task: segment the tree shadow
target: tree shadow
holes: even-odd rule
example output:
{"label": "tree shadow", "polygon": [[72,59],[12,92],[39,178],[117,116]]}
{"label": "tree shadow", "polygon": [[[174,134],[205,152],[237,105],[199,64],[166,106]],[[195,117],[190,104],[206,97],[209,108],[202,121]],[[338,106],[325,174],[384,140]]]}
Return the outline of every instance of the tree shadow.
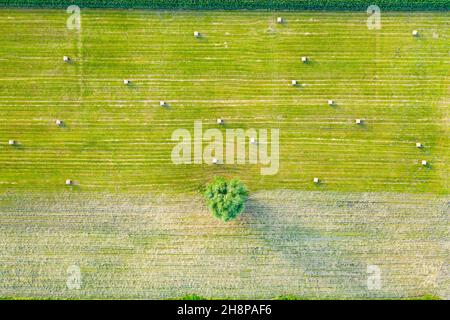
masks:
{"label": "tree shadow", "polygon": [[[246,225],[254,231],[274,253],[280,256],[289,267],[303,272],[306,289],[316,296],[324,296],[321,292],[325,289],[331,295],[349,296],[358,293],[360,297],[366,289],[366,265],[355,259],[351,259],[351,252],[345,249],[345,244],[339,242],[340,239],[338,235],[333,236],[326,232],[328,222],[324,221],[321,229],[310,227],[304,222],[305,216],[300,218],[300,214],[289,212],[289,206],[282,207],[268,204],[256,199],[250,199],[246,206],[245,214],[241,217]],[[286,292],[293,295],[295,292]],[[292,279],[298,282],[299,279]]]}

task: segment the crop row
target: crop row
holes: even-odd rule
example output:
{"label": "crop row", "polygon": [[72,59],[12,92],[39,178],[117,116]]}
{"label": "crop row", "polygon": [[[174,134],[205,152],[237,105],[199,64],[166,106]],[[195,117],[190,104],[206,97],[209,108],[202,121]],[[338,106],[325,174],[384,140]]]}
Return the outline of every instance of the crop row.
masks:
{"label": "crop row", "polygon": [[[113,0],[107,1],[95,0],[0,0],[0,7],[56,8],[66,7],[70,5],[76,5],[87,8],[123,8],[146,9],[187,9],[192,10],[201,9],[208,10],[219,9],[230,10],[247,9],[254,10],[258,9],[269,10],[364,10],[370,5],[375,4],[371,1],[363,0],[351,0],[347,1],[337,0],[231,0]],[[384,10],[448,10],[450,7],[450,0],[398,0],[394,1],[390,0],[379,0],[374,3]]]}

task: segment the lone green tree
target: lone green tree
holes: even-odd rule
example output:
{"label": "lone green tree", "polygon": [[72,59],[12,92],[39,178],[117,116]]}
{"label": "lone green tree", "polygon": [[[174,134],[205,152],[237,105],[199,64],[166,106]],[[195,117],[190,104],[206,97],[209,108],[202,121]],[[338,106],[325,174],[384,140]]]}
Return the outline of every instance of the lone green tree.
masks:
{"label": "lone green tree", "polygon": [[209,209],[216,218],[226,222],[235,219],[244,209],[248,195],[248,191],[245,185],[240,180],[235,178],[229,181],[222,177],[216,177],[212,182],[207,185],[204,194]]}

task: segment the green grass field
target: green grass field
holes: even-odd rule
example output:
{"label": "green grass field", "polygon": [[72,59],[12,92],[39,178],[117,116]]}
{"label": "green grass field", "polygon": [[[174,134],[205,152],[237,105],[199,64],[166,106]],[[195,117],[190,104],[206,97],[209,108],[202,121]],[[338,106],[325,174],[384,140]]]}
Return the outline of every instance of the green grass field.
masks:
{"label": "green grass field", "polygon": [[[65,10],[0,10],[0,15],[0,296],[39,297],[73,297],[166,298],[194,294],[209,297],[273,298],[278,296],[396,298],[430,295],[449,297],[446,257],[448,253],[449,135],[449,34],[448,13],[382,13],[382,30],[367,30],[366,13],[300,12],[201,12],[82,10],[82,31],[67,30]],[[276,176],[262,176],[258,165],[175,165],[171,162],[172,132],[180,127],[192,130],[194,120],[202,120],[205,128],[216,128],[216,118],[225,118],[225,128],[280,128],[280,170]],[[238,221],[224,225],[212,219],[195,192],[215,175],[240,177],[252,192],[247,212]],[[381,292],[368,292],[365,283],[367,264],[381,264],[385,278]],[[76,293],[65,288],[66,268],[71,264],[81,265],[84,287]],[[66,187],[65,179],[75,179],[80,186]],[[293,78],[306,85],[296,88],[289,85]],[[71,56],[74,63],[62,63],[63,55]],[[302,65],[299,57],[308,56],[312,62]],[[55,125],[56,118],[65,121],[64,129]],[[160,108],[159,100],[168,101],[170,108]],[[199,39],[192,37],[195,29],[205,35]],[[19,141],[19,146],[7,145],[10,138]],[[275,17],[282,15],[286,22],[278,25]],[[123,86],[123,79],[132,79],[132,86]],[[357,118],[366,120],[363,126],[354,125]],[[312,182],[313,176],[322,178],[319,186]],[[226,268],[231,273],[214,278]],[[329,107],[326,100],[333,99],[337,105]],[[412,30],[419,30],[420,37],[412,37]],[[424,168],[419,161],[426,160],[431,164]],[[425,148],[414,147],[420,141]]]}
{"label": "green grass field", "polygon": [[[134,192],[195,190],[216,174],[240,176],[252,190],[280,188],[297,189],[316,189],[311,180],[315,175],[324,179],[323,189],[339,191],[388,191],[448,193],[448,23],[446,14],[384,14],[381,31],[367,30],[365,13],[285,13],[286,25],[276,25],[274,13],[243,13],[86,11],[83,16],[81,33],[66,30],[64,11],[1,11],[1,119],[0,142],[1,190],[28,190],[63,191],[65,178],[79,180],[80,189],[88,191],[123,190]],[[228,128],[281,128],[280,170],[278,175],[262,177],[256,166],[174,166],[170,159],[172,147],[171,132],[178,128],[192,129],[194,120],[203,120],[205,127],[216,127],[215,120],[220,117],[226,118]],[[289,85],[293,78],[305,84],[305,88],[295,89]],[[64,120],[68,128],[62,129],[53,124],[56,118]],[[192,35],[198,28],[206,37],[198,42]],[[17,139],[21,144],[21,148],[10,148],[8,139]],[[302,55],[310,56],[311,64],[303,65],[298,61]],[[159,100],[167,100],[171,105],[170,109],[159,108]],[[72,65],[62,63],[63,54],[75,59]],[[125,87],[122,82],[126,77],[135,81],[132,87]],[[364,127],[354,125],[355,118],[366,119]],[[422,36],[417,39],[411,36],[412,29],[418,29]],[[418,162],[427,159],[432,168],[423,168]],[[327,99],[334,99],[337,104],[334,108],[327,105]],[[414,147],[418,140],[426,147],[421,151]]]}

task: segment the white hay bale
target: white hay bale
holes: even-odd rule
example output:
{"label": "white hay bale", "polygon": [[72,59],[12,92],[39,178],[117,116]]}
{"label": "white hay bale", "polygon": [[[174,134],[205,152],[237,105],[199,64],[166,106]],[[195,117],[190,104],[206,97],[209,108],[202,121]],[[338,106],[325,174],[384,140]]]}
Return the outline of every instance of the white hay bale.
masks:
{"label": "white hay bale", "polygon": [[356,118],[355,123],[359,125],[363,123],[363,120],[361,119],[357,119]]}
{"label": "white hay bale", "polygon": [[73,183],[74,182],[70,179],[66,179],[65,184],[68,185],[72,185]]}
{"label": "white hay bale", "polygon": [[217,124],[221,124],[219,125],[224,124],[224,120],[220,118],[218,119],[217,120]]}
{"label": "white hay bale", "polygon": [[70,57],[67,56],[63,56],[63,61],[66,62],[70,62]]}
{"label": "white hay bale", "polygon": [[213,158],[212,161],[213,164],[218,164],[218,159],[217,158]]}
{"label": "white hay bale", "polygon": [[14,140],[9,140],[8,143],[10,145],[15,145],[18,143]]}
{"label": "white hay bale", "polygon": [[416,145],[417,148],[421,148],[424,146],[419,142],[417,142]]}
{"label": "white hay bale", "polygon": [[292,80],[291,82],[292,86],[296,86],[298,84],[297,80]]}
{"label": "white hay bale", "polygon": [[55,120],[56,125],[61,126],[63,124],[62,120],[57,119],[56,122]]}
{"label": "white hay bale", "polygon": [[332,106],[333,104],[334,106],[334,101],[332,100],[328,100],[328,105]]}
{"label": "white hay bale", "polygon": [[304,63],[308,62],[308,57],[307,56],[303,56],[301,59],[302,62]]}
{"label": "white hay bale", "polygon": [[166,106],[166,102],[164,101],[160,101],[160,106],[162,107]]}
{"label": "white hay bale", "polygon": [[413,30],[412,33],[413,36],[417,37],[419,34],[420,33],[416,30]]}
{"label": "white hay bale", "polygon": [[123,83],[126,85],[128,85],[132,82],[130,80],[126,79],[124,81],[123,79]]}
{"label": "white hay bale", "polygon": [[253,137],[250,138],[250,143],[252,144],[256,144],[256,139]]}
{"label": "white hay bale", "polygon": [[428,164],[429,163],[425,160],[422,160],[421,163],[423,166],[427,166]]}
{"label": "white hay bale", "polygon": [[281,24],[282,22],[283,24],[283,18],[282,17],[278,17],[277,19],[277,23]]}
{"label": "white hay bale", "polygon": [[318,179],[320,178],[314,177],[313,182],[315,183],[319,183],[320,180]]}
{"label": "white hay bale", "polygon": [[198,31],[194,31],[194,37],[199,38],[200,37],[200,33]]}

